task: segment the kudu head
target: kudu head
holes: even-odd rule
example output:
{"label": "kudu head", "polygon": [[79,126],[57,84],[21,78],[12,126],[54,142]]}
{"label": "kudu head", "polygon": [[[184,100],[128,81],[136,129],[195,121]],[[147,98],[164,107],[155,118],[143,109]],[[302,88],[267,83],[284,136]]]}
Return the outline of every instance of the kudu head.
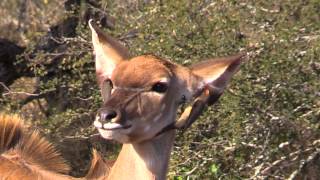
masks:
{"label": "kudu head", "polygon": [[[190,67],[185,67],[152,55],[144,55],[135,57],[131,57],[127,49],[113,38],[106,34],[89,20],[89,25],[92,32],[92,40],[95,54],[96,72],[98,82],[101,89],[103,100],[103,104],[98,114],[94,124],[103,138],[116,140],[122,143],[136,143],[151,139],[165,132],[166,129],[187,127],[199,116],[205,105],[214,103],[222,93],[233,74],[237,71],[243,56],[241,55],[217,59],[199,63]],[[182,115],[179,121],[175,122],[179,104],[192,101],[194,102]]]}

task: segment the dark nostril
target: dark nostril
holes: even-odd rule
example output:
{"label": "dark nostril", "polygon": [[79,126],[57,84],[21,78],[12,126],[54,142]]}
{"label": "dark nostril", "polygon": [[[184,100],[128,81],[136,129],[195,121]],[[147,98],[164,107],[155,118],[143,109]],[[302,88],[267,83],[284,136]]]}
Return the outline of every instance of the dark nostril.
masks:
{"label": "dark nostril", "polygon": [[112,121],[110,120],[114,119],[117,115],[116,111],[112,110],[103,110],[102,112],[101,110],[100,117],[100,121],[105,122]]}
{"label": "dark nostril", "polygon": [[116,115],[117,115],[115,111],[111,111],[108,115],[107,113],[106,119],[110,120],[116,117]]}

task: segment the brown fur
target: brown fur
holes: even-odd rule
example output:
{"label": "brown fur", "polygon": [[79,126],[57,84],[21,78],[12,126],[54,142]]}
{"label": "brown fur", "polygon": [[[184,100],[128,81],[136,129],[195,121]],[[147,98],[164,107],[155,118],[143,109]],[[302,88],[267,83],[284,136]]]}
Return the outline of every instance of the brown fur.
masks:
{"label": "brown fur", "polygon": [[[38,131],[26,132],[22,119],[16,115],[12,115],[0,114],[0,168],[0,179],[13,180],[19,179],[28,180],[40,179],[47,180],[78,179],[60,173],[68,173],[70,169],[54,146],[43,137],[41,137]],[[93,149],[93,156],[90,168],[85,179],[104,179],[113,165],[114,161],[105,161],[97,151]]]}
{"label": "brown fur", "polygon": [[38,166],[44,169],[52,171],[64,173],[68,173],[70,169],[70,168],[65,162],[65,161],[60,154],[51,143],[47,141],[44,137],[41,137],[37,131],[34,131],[30,134],[26,134],[14,150],[18,154],[27,162]]}
{"label": "brown fur", "polygon": [[94,149],[93,148],[92,155],[93,156],[92,158],[90,167],[88,172],[85,178],[88,179],[97,179],[97,180],[101,179],[105,179],[109,173],[109,172],[115,161],[108,161],[104,160],[98,152]]}
{"label": "brown fur", "polygon": [[65,173],[69,172],[69,167],[61,156],[59,152],[55,149],[53,145],[44,138],[40,136],[38,131],[33,131],[30,133],[25,132],[21,118],[16,115],[6,115],[2,114],[0,117],[0,131],[1,149],[0,147],[2,153],[0,157],[1,158],[0,171],[0,177],[6,175],[11,176],[15,175],[16,176],[25,174],[31,177],[34,175],[34,170],[39,169],[45,171]]}
{"label": "brown fur", "polygon": [[167,77],[172,75],[172,70],[166,66],[165,60],[162,60],[150,55],[139,56],[134,58],[129,61],[125,61],[121,62],[113,72],[111,78],[116,86],[122,87],[133,88],[142,88],[150,86],[158,81],[162,78]]}
{"label": "brown fur", "polygon": [[21,139],[22,129],[22,124],[20,120],[17,115],[9,116],[2,114],[0,114],[0,154],[1,154],[9,149],[13,148],[19,141]]}

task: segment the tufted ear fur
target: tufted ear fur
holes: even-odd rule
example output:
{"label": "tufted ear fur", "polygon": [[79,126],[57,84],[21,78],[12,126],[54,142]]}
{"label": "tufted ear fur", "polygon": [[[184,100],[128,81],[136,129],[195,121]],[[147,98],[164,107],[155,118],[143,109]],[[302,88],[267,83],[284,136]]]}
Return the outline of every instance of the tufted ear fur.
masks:
{"label": "tufted ear fur", "polygon": [[130,57],[129,52],[125,47],[116,40],[110,36],[105,33],[94,24],[92,19],[88,21],[92,34],[92,41],[94,49],[96,68],[96,72],[99,84],[105,79],[110,77],[113,71],[117,64],[124,60],[128,59]]}

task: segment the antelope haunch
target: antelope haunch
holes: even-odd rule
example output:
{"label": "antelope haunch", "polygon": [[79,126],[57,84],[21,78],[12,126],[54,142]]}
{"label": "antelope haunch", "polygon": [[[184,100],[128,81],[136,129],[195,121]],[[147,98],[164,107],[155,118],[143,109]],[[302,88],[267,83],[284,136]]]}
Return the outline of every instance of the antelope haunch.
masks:
{"label": "antelope haunch", "polygon": [[[152,55],[144,55],[136,57],[131,57],[127,49],[114,39],[103,32],[90,21],[89,25],[92,32],[92,40],[94,48],[97,79],[102,92],[103,104],[98,113],[94,124],[103,138],[115,140],[123,144],[120,154],[114,162],[108,162],[102,159],[98,153],[94,150],[91,166],[86,177],[79,179],[112,179],[116,180],[165,179],[168,167],[171,149],[175,138],[175,129],[186,129],[195,121],[202,112],[205,106],[213,104],[221,95],[232,76],[239,68],[243,55],[215,59],[199,63],[189,67],[184,67]],[[65,179],[78,179],[62,174],[67,172],[69,168],[64,162],[60,155],[49,142],[39,136],[37,132],[26,133],[19,119],[15,116],[0,115],[0,179],[52,179],[56,180]],[[179,106],[185,103],[190,104],[178,119],[176,116]]]}

